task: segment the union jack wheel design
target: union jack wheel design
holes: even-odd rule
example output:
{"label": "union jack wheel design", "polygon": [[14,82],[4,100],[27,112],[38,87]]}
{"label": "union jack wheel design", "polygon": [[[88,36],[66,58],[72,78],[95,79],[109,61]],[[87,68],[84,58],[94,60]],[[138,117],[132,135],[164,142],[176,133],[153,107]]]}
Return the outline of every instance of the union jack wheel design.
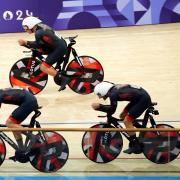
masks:
{"label": "union jack wheel design", "polygon": [[71,80],[68,85],[74,92],[81,94],[88,94],[93,92],[95,86],[102,81],[103,81],[104,75],[103,67],[101,65],[99,61],[92,57],[88,56],[79,56],[79,60],[80,60],[84,68],[84,69],[81,68],[79,63],[77,61],[73,60],[68,64],[66,72],[67,75],[71,76]]}
{"label": "union jack wheel design", "polygon": [[0,165],[4,162],[6,155],[6,147],[4,142],[0,137]]}
{"label": "union jack wheel design", "polygon": [[30,154],[29,159],[30,162],[33,167],[42,172],[48,172],[46,173],[53,172],[54,172],[62,168],[65,164],[68,158],[69,154],[69,150],[68,145],[63,136],[55,132],[45,132],[44,134],[46,141],[38,142],[33,144]]}
{"label": "union jack wheel design", "polygon": [[25,58],[21,59],[15,63],[12,67],[10,71],[9,76],[10,83],[12,87],[17,86],[24,88],[28,88],[33,92],[31,93],[36,94],[42,91],[46,85],[48,80],[48,75],[44,73],[40,70],[40,63],[35,59],[31,57],[27,58]]}
{"label": "union jack wheel design", "polygon": [[[82,139],[82,149],[86,157],[92,161],[98,163],[107,163],[115,159],[119,155],[121,151],[123,146],[123,142],[121,134],[118,132],[85,132],[85,133]],[[114,127],[107,124],[98,124],[91,127],[92,128],[112,128]]]}
{"label": "union jack wheel design", "polygon": [[[146,158],[151,161],[158,164],[163,164],[168,163],[176,159],[180,152],[180,139],[179,132],[158,132],[151,131],[147,132],[141,132],[140,135],[140,141],[143,145],[143,152]],[[158,123],[157,128],[173,128],[172,126],[165,124],[159,124]]]}

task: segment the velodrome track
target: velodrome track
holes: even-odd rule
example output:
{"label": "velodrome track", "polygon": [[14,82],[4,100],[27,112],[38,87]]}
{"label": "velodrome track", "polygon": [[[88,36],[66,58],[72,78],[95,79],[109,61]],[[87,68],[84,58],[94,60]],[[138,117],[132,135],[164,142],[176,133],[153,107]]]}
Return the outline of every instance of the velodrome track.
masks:
{"label": "velodrome track", "polygon": [[[68,36],[79,35],[77,39],[76,49],[79,55],[90,55],[97,58],[103,66],[105,73],[105,80],[111,81],[115,83],[129,83],[142,86],[150,93],[152,100],[158,102],[157,108],[161,114],[156,117],[157,121],[163,121],[176,127],[180,127],[180,63],[179,59],[180,55],[180,38],[179,34],[180,30],[180,23],[174,24],[151,25],[145,26],[111,28],[80,30],[58,31],[64,37]],[[55,173],[49,174],[40,173],[32,167],[29,163],[25,164],[15,163],[7,159],[0,168],[0,176],[31,176],[38,175],[67,177],[66,176],[96,176],[129,176],[133,175],[150,176],[158,175],[173,176],[179,175],[180,169],[180,160],[178,159],[168,164],[160,165],[152,163],[145,159],[143,155],[127,155],[122,153],[117,159],[107,164],[96,164],[87,159],[84,155],[81,148],[81,140],[84,132],[60,132],[65,138],[68,143],[70,152],[68,161],[62,169]],[[75,93],[68,88],[62,92],[57,92],[58,88],[50,77],[46,88],[37,96],[39,104],[43,106],[42,113],[39,119],[43,127],[89,127],[98,122],[103,120],[97,118],[98,113],[91,110],[91,103],[98,100],[93,94],[87,95],[79,95]],[[25,48],[18,46],[17,39],[24,38],[29,40],[33,40],[33,36],[25,33],[12,33],[8,34],[0,34],[0,54],[1,58],[0,65],[1,88],[11,87],[8,79],[11,66],[19,59],[25,56],[22,52]],[[4,123],[7,118],[16,106],[2,105],[1,110],[1,123]],[[126,103],[119,103],[116,115],[117,116]],[[7,144],[7,157],[13,155],[12,149]],[[125,140],[124,150],[128,145]],[[24,123],[28,123],[27,119]]]}

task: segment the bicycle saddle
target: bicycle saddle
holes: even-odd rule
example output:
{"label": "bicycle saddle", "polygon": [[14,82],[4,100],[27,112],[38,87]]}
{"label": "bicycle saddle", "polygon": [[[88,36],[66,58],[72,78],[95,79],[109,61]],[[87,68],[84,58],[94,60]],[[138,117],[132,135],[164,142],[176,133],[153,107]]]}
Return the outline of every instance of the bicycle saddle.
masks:
{"label": "bicycle saddle", "polygon": [[65,39],[69,39],[70,42],[74,41],[74,38],[75,40],[78,36],[77,34],[76,36],[68,37],[63,38]]}
{"label": "bicycle saddle", "polygon": [[157,102],[151,102],[151,105],[149,106],[153,106],[157,105]]}
{"label": "bicycle saddle", "polygon": [[157,105],[157,102],[152,102],[148,108],[149,112],[155,115],[159,115],[159,114],[158,110],[154,109],[154,106]]}

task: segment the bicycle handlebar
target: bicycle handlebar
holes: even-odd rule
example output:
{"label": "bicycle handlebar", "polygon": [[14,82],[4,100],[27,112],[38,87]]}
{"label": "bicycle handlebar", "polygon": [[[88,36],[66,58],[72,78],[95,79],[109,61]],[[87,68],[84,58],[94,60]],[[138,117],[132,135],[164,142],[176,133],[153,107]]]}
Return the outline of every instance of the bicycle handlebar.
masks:
{"label": "bicycle handlebar", "polygon": [[78,36],[77,34],[76,36],[68,37],[63,38],[65,39],[69,39],[69,41],[74,41],[74,38],[75,40]]}
{"label": "bicycle handlebar", "polygon": [[99,118],[103,118],[108,116],[107,115],[98,115]]}
{"label": "bicycle handlebar", "polygon": [[32,48],[27,45],[25,45],[23,46],[29,49],[31,50],[29,51],[23,51],[23,53],[28,53],[32,52],[32,57],[35,57],[33,58],[37,57],[39,61],[43,61],[44,58],[40,52],[36,49]]}

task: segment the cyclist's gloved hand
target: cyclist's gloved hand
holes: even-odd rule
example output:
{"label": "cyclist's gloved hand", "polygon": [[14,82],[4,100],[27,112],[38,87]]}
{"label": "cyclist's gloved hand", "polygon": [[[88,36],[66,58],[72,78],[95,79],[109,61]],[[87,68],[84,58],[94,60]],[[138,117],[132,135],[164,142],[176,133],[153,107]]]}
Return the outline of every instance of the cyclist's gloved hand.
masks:
{"label": "cyclist's gloved hand", "polygon": [[32,56],[34,57],[38,57],[42,55],[42,53],[36,50],[32,50]]}
{"label": "cyclist's gloved hand", "polygon": [[[110,114],[109,111],[111,107],[112,106],[108,105],[99,104],[99,108],[98,106],[95,110],[104,112],[108,114]],[[112,115],[112,114],[111,113],[111,115]]]}

